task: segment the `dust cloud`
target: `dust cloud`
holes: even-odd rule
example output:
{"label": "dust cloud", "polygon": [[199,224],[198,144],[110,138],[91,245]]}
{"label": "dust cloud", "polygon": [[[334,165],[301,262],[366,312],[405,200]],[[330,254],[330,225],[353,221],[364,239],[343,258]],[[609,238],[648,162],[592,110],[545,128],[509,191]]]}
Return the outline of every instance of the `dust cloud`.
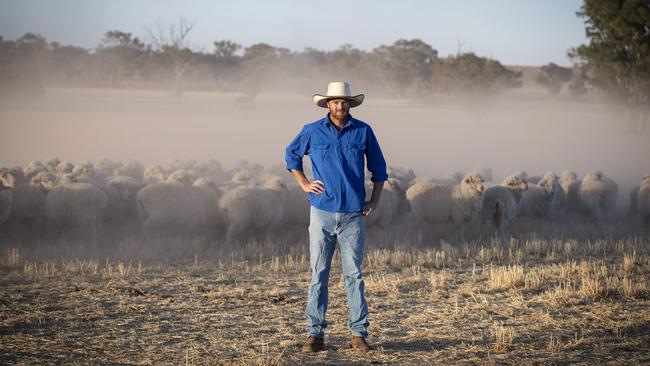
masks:
{"label": "dust cloud", "polygon": [[[327,110],[314,106],[309,95],[262,94],[250,100],[240,94],[221,94],[206,92],[186,92],[178,103],[164,91],[61,88],[49,88],[41,99],[29,101],[7,100],[0,102],[0,166],[24,165],[33,160],[45,160],[54,157],[73,162],[84,160],[96,161],[104,157],[115,160],[135,159],[145,164],[167,165],[174,159],[206,161],[215,157],[227,169],[243,159],[260,164],[283,164],[284,148],[304,124],[323,117]],[[627,191],[650,172],[650,139],[648,133],[629,128],[621,111],[593,97],[585,99],[553,98],[541,93],[517,91],[480,105],[453,102],[445,98],[422,101],[406,99],[384,99],[368,94],[363,105],[350,111],[354,116],[371,124],[377,135],[389,165],[413,168],[418,176],[439,177],[453,171],[465,172],[479,166],[492,168],[496,181],[517,170],[525,170],[531,175],[540,175],[549,170],[560,172],[568,168],[581,176],[592,170],[601,170],[619,183],[619,204],[627,198]]]}

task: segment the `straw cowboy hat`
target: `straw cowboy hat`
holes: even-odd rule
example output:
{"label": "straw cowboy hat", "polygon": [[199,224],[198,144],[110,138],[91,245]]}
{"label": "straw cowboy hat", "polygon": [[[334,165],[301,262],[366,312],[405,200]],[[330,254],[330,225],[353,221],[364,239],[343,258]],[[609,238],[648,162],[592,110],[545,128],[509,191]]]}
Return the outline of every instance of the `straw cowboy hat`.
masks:
{"label": "straw cowboy hat", "polygon": [[314,103],[320,107],[327,108],[327,101],[331,99],[347,99],[349,102],[351,108],[358,106],[363,102],[364,98],[364,94],[360,94],[355,96],[351,96],[350,87],[348,82],[329,82],[326,95],[322,95],[316,94],[313,97]]}

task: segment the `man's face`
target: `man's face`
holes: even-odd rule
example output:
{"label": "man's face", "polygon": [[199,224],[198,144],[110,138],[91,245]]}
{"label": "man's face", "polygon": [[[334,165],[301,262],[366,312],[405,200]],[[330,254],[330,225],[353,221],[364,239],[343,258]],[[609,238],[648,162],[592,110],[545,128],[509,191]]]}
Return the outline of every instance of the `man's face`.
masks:
{"label": "man's face", "polygon": [[330,115],[338,120],[342,121],[346,119],[348,115],[350,106],[349,105],[349,101],[345,99],[330,99],[327,103]]}

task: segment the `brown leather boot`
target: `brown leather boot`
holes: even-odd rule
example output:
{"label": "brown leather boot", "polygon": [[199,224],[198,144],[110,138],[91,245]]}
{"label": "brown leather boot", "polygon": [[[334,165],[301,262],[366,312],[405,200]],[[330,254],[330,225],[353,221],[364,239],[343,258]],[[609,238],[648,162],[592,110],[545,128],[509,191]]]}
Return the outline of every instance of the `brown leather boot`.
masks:
{"label": "brown leather boot", "polygon": [[309,337],[304,345],[303,344],[302,352],[307,353],[313,353],[321,351],[324,349],[324,342],[323,338],[318,337],[314,336],[309,336]]}
{"label": "brown leather boot", "polygon": [[356,336],[352,336],[351,344],[351,348],[354,349],[358,349],[364,353],[366,353],[370,351],[370,347],[366,341],[364,337]]}

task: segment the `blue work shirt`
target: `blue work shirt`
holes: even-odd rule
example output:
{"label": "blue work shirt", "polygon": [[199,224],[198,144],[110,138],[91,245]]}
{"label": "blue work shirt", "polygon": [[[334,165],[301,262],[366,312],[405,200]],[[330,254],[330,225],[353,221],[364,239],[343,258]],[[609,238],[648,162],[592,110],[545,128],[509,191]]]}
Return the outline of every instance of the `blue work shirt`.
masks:
{"label": "blue work shirt", "polygon": [[338,131],[327,114],[324,118],[305,125],[296,137],[290,142],[285,151],[285,159],[288,170],[303,170],[302,157],[307,154],[311,159],[313,178],[324,182],[324,192],[319,195],[311,193],[308,194],[311,205],[322,210],[333,212],[360,212],[365,204],[364,167],[364,155],[367,160],[367,169],[372,173],[371,180],[375,182],[382,182],[387,180],[386,163],[376,137],[369,125],[348,115],[348,120],[342,129]]}

